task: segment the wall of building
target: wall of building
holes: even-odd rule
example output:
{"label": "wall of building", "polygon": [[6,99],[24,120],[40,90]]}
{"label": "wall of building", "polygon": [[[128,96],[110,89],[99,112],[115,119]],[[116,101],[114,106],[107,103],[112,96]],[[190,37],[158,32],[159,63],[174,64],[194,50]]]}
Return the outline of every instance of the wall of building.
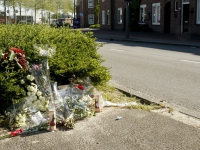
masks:
{"label": "wall of building", "polygon": [[[165,24],[166,26],[165,19],[165,7],[167,3],[170,3],[170,7],[171,7],[169,14],[170,12],[170,34],[183,34],[181,33],[188,34],[200,34],[200,25],[196,24],[196,11],[197,1],[195,0],[189,0],[189,22],[188,32],[182,32],[181,27],[181,23],[182,17],[181,19],[182,13],[182,0],[176,0],[178,3],[177,11],[175,11],[175,7],[174,0],[164,0],[166,1],[160,0],[142,0],[141,5],[144,4],[146,4],[146,15],[150,14],[150,17],[147,19],[145,21],[152,30],[154,32],[165,33]],[[153,25],[152,22],[152,4],[154,3],[158,3],[160,2],[161,9],[160,16],[161,14],[160,25]],[[194,8],[194,12],[192,12],[190,11],[193,7]]]}
{"label": "wall of building", "polygon": [[[112,6],[111,5],[111,0],[105,0],[103,3],[102,0],[100,0],[100,11],[101,9],[100,14],[100,28],[104,30],[111,30],[111,23],[112,25],[111,19],[112,15],[114,15],[112,11],[111,13],[111,7],[114,7]],[[105,24],[102,24],[102,13],[103,9],[105,12]],[[108,19],[110,20],[108,21],[106,16],[108,15],[106,15],[108,10],[109,10],[109,18]],[[114,5],[113,3],[112,5]]]}
{"label": "wall of building", "polygon": [[[122,1],[117,2],[119,1],[117,1],[115,4],[115,19],[116,17],[115,22],[115,30],[124,30],[125,26],[125,15],[126,9],[125,11],[126,6],[126,2]],[[122,23],[120,23],[122,24],[118,23],[117,18],[118,17],[117,14],[118,8],[122,8]]]}
{"label": "wall of building", "polygon": [[[200,35],[200,24],[196,24],[196,16],[197,10],[196,5],[197,7],[197,1],[195,0],[190,0],[190,9],[190,16],[189,16],[191,21],[189,23],[190,29],[189,27],[189,32],[192,34],[196,34]],[[193,11],[191,11],[191,10],[195,10]]]}
{"label": "wall of building", "polygon": [[[145,9],[146,13],[145,11],[146,16],[144,17],[146,17],[145,21],[148,25],[150,29],[151,28],[152,31],[157,32],[162,32],[163,30],[163,20],[162,18],[164,17],[162,17],[161,18],[160,23],[160,25],[152,25],[152,5],[153,3],[157,3],[160,1],[158,0],[142,0],[141,5],[144,5],[145,3],[146,7],[146,11]],[[162,16],[164,15],[163,14],[163,13],[162,9],[164,8],[161,4],[161,16]],[[148,14],[148,18],[147,16]]]}
{"label": "wall of building", "polygon": [[97,0],[94,0],[94,8],[88,8],[88,0],[80,0],[78,4],[77,5],[76,11],[77,15],[77,18],[80,18],[80,25],[81,27],[85,27],[86,28],[90,26],[89,22],[88,24],[88,18],[89,20],[88,16],[89,14],[93,14],[94,16],[94,24],[97,24],[98,17],[95,13],[95,7],[97,3]]}
{"label": "wall of building", "polygon": [[[163,33],[178,34],[182,34],[183,32],[183,27],[181,23],[182,17],[182,0],[176,0],[178,5],[177,6],[177,11],[175,11],[175,5],[174,0],[142,0],[140,5],[145,4],[146,4],[146,8],[145,12],[146,16],[145,23],[147,23],[149,28],[154,32]],[[99,17],[100,24],[100,28],[104,30],[125,30],[126,22],[126,4],[127,3],[122,0],[103,0],[105,1],[100,0],[100,19]],[[88,15],[90,14],[94,14],[94,24],[98,23],[97,22],[97,17],[94,11],[96,9],[92,8],[88,8],[88,0],[82,0],[78,1],[81,3],[77,8],[77,15],[81,20],[82,27],[89,27],[88,20]],[[197,0],[189,0],[189,21],[188,31],[184,31],[184,34],[200,34],[200,25],[196,23],[196,12]],[[154,25],[156,24],[152,24],[152,4],[155,3],[160,3],[160,24]],[[122,8],[122,22],[118,24],[118,8]],[[105,12],[105,24],[102,24],[102,10],[106,11]],[[94,7],[97,3],[97,0],[94,0]],[[107,20],[107,12],[109,9],[109,16]],[[166,16],[169,16],[169,20],[166,20]],[[193,8],[193,12],[191,11]],[[108,22],[109,19],[109,24]]]}

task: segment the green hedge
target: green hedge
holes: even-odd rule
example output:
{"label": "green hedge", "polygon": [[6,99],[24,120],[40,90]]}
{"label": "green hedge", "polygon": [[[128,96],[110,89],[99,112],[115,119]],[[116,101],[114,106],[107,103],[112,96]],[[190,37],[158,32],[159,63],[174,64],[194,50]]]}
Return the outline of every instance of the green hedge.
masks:
{"label": "green hedge", "polygon": [[[33,45],[38,44],[42,44],[55,45],[56,49],[55,55],[49,59],[50,72],[51,80],[57,81],[59,85],[60,84],[68,84],[69,80],[68,79],[75,75],[80,78],[89,77],[91,78],[93,84],[96,85],[103,84],[110,80],[111,76],[108,69],[100,64],[104,61],[97,51],[102,45],[96,42],[96,40],[93,36],[92,32],[83,33],[81,30],[76,30],[64,28],[52,28],[47,25],[0,25],[0,50],[3,54],[11,47],[16,47],[21,49],[25,52],[26,58],[30,64],[35,62],[41,59],[37,54],[36,50],[34,49]],[[20,90],[18,83],[18,81],[25,72],[6,72],[1,68],[3,67],[1,64],[0,71],[0,82],[1,102],[0,111],[4,110],[16,96],[13,95],[19,95],[24,93]]]}
{"label": "green hedge", "polygon": [[89,28],[100,28],[100,24],[93,24],[95,25],[90,25]]}

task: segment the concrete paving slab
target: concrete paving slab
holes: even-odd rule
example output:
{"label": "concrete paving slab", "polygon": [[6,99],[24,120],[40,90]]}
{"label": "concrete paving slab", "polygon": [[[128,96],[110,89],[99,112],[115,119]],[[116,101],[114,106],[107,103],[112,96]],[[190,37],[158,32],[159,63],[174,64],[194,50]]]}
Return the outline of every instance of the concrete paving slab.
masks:
{"label": "concrete paving slab", "polygon": [[[28,150],[74,150],[118,150],[163,150],[199,150],[200,144],[200,130],[194,127],[175,120],[157,113],[145,111],[143,110],[133,109],[109,108],[104,108],[102,112],[93,117],[80,121],[75,124],[75,129],[67,131],[48,132],[29,136],[20,136],[0,141],[0,150]],[[120,119],[116,120],[117,117],[121,117]]]}

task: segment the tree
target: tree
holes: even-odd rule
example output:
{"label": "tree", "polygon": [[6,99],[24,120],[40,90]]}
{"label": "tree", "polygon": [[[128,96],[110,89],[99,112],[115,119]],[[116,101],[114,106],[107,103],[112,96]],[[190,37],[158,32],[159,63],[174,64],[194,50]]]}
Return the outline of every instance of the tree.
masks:
{"label": "tree", "polygon": [[[45,17],[43,15],[43,11],[49,11],[49,13],[50,15],[50,12],[57,13],[55,14],[64,13],[73,12],[73,1],[71,0],[2,0],[3,2],[4,10],[6,13],[6,7],[10,6],[14,7],[13,8],[15,12],[15,8],[19,7],[20,19],[21,22],[21,9],[23,8],[28,9],[32,9],[34,10],[34,14],[35,22],[36,24],[36,19],[37,11],[41,10],[42,18],[43,18],[42,21]],[[16,21],[16,16],[14,12],[14,17]]]}
{"label": "tree", "polygon": [[7,25],[7,16],[6,12],[7,12],[6,4],[6,0],[2,0],[3,2],[4,11],[5,15],[5,22]]}
{"label": "tree", "polygon": [[95,8],[95,14],[96,14],[98,19],[97,20],[97,24],[99,24],[100,12],[100,5],[99,0],[98,0],[96,5]]}

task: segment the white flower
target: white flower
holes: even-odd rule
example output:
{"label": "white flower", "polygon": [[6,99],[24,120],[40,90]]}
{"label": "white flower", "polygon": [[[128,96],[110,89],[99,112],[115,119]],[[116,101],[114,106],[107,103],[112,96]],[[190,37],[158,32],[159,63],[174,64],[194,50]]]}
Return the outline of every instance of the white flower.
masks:
{"label": "white flower", "polygon": [[32,82],[31,81],[31,85],[37,89],[37,84],[36,84]]}
{"label": "white flower", "polygon": [[32,86],[30,86],[30,90],[33,92],[35,88]]}
{"label": "white flower", "polygon": [[21,84],[25,84],[25,82],[23,79],[21,80],[20,81]]}
{"label": "white flower", "polygon": [[36,96],[41,96],[43,94],[39,91],[38,90],[36,94],[38,95]]}
{"label": "white flower", "polygon": [[35,80],[34,79],[34,76],[30,75],[27,75],[27,79],[31,81]]}
{"label": "white flower", "polygon": [[31,96],[36,96],[36,92],[32,91],[31,94]]}
{"label": "white flower", "polygon": [[29,80],[31,75],[27,75],[27,79]]}
{"label": "white flower", "polygon": [[32,96],[33,101],[34,100],[37,100],[37,96]]}
{"label": "white flower", "polygon": [[39,100],[42,100],[43,96],[39,96]]}
{"label": "white flower", "polygon": [[18,122],[19,118],[18,115],[17,117],[16,115],[15,120],[17,120]]}
{"label": "white flower", "polygon": [[49,105],[49,101],[47,99],[45,102],[45,107],[47,105],[48,106]]}
{"label": "white flower", "polygon": [[37,92],[37,88],[34,88],[33,92],[35,93],[35,96]]}
{"label": "white flower", "polygon": [[32,92],[27,92],[27,95],[30,96],[32,95]]}
{"label": "white flower", "polygon": [[46,109],[48,109],[48,104],[45,104],[44,107]]}
{"label": "white flower", "polygon": [[23,114],[21,119],[23,123],[24,122],[26,121],[26,116],[27,115]]}
{"label": "white flower", "polygon": [[23,116],[20,114],[18,114],[19,118],[21,118]]}
{"label": "white flower", "polygon": [[31,86],[27,86],[27,90],[30,92],[31,92],[30,87]]}

